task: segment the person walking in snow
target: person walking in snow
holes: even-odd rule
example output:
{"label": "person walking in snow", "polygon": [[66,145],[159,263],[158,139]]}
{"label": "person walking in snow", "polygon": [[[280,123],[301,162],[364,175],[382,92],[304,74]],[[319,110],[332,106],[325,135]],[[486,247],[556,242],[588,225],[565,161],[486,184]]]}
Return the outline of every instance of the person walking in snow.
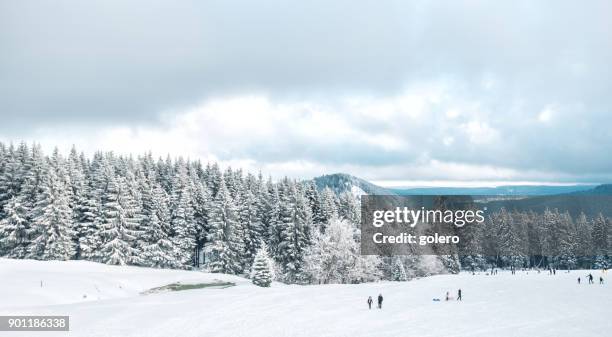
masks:
{"label": "person walking in snow", "polygon": [[457,301],[462,301],[462,293],[461,289],[458,289]]}
{"label": "person walking in snow", "polygon": [[372,306],[373,301],[371,296],[369,296],[367,301],[369,308],[370,310],[371,308],[371,304]]}
{"label": "person walking in snow", "polygon": [[593,284],[594,283],[593,280],[593,276],[592,274],[588,274],[588,280],[589,284]]}
{"label": "person walking in snow", "polygon": [[604,284],[604,280],[603,277],[600,276],[599,281],[600,281],[599,284]]}
{"label": "person walking in snow", "polygon": [[381,309],[382,309],[382,306],[383,298],[382,294],[379,294],[378,299],[378,308]]}

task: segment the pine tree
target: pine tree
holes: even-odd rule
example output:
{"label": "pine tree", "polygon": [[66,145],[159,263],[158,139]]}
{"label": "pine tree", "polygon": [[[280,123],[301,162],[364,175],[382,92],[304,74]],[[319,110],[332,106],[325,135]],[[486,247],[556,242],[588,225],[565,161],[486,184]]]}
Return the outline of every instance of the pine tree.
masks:
{"label": "pine tree", "polygon": [[27,247],[29,242],[28,237],[28,232],[29,228],[26,217],[26,210],[19,202],[18,198],[14,197],[5,205],[4,217],[0,222],[0,256],[4,256],[14,258],[25,258],[27,251]]}
{"label": "pine tree", "polygon": [[238,207],[238,221],[242,224],[244,231],[244,249],[243,264],[246,270],[252,269],[250,268],[260,247],[260,245],[264,238],[264,231],[259,211],[260,207],[258,204],[259,199],[255,198],[250,189],[244,188],[241,192],[239,199],[240,201]]}
{"label": "pine tree", "polygon": [[311,181],[306,182],[305,192],[305,196],[311,209],[311,213],[313,218],[313,223],[316,224],[324,223],[327,220],[322,217],[323,215],[321,210],[320,197],[316,185],[313,180],[309,180]]}
{"label": "pine tree", "polygon": [[332,219],[338,218],[338,206],[337,198],[333,191],[327,187],[320,193],[320,213],[316,217],[320,222],[318,223],[324,230],[327,223]]}
{"label": "pine tree", "polygon": [[577,263],[580,268],[590,268],[592,260],[591,231],[590,225],[585,214],[581,212],[576,221],[576,239],[575,254],[577,257]]}
{"label": "pine tree", "polygon": [[593,222],[592,237],[592,244],[594,249],[595,255],[594,268],[599,269],[608,267],[607,259],[608,249],[608,232],[606,219],[604,217],[600,212],[599,215],[595,218]]}
{"label": "pine tree", "polygon": [[265,243],[262,243],[259,248],[255,257],[251,271],[251,276],[252,283],[261,287],[270,287],[273,277],[272,262],[269,257]]}
{"label": "pine tree", "polygon": [[175,168],[176,174],[173,185],[172,200],[172,213],[171,217],[172,229],[174,232],[173,241],[176,248],[176,260],[185,268],[192,266],[194,260],[196,244],[196,229],[194,215],[192,196],[193,186],[188,178],[186,166],[180,158]]}
{"label": "pine tree", "polygon": [[30,235],[32,237],[30,245],[28,247],[28,258],[47,260],[68,260],[74,256],[75,248],[73,239],[74,233],[72,221],[73,219],[72,211],[69,204],[69,191],[64,179],[59,177],[65,174],[60,168],[56,174],[56,169],[49,165],[41,183],[41,190],[37,197],[33,211],[34,215],[33,220],[33,224]]}
{"label": "pine tree", "polygon": [[277,249],[273,257],[275,261],[279,263],[282,269],[282,280],[288,282],[295,277],[297,271],[296,260],[297,256],[296,237],[297,233],[296,229],[296,225],[294,221],[294,208],[290,194],[290,183],[286,177],[281,183],[278,190],[279,200],[279,217],[273,232],[277,243]]}
{"label": "pine tree", "polygon": [[576,228],[569,213],[567,212],[561,215],[557,228],[559,240],[559,254],[556,260],[558,266],[568,269],[573,269],[577,263],[575,252],[577,243],[576,242]]}
{"label": "pine tree", "polygon": [[393,280],[396,281],[407,281],[407,275],[403,264],[400,258],[396,258],[394,265],[393,272]]}
{"label": "pine tree", "polygon": [[136,244],[141,255],[141,263],[145,266],[160,268],[176,268],[179,266],[173,257],[176,249],[169,237],[169,215],[167,209],[167,197],[165,192],[156,180],[154,172],[149,172],[149,179],[143,172],[138,177],[139,192],[141,196],[141,212],[140,227],[143,232]]}
{"label": "pine tree", "polygon": [[127,185],[122,177],[115,178],[112,174],[107,174],[108,184],[102,203],[102,213],[101,234],[103,241],[101,248],[102,262],[109,264],[114,264],[121,265],[132,264],[139,261],[138,251],[134,248],[137,235],[138,224],[136,220],[130,217],[131,211],[128,209],[133,205],[133,201],[127,190]]}
{"label": "pine tree", "polygon": [[7,148],[3,147],[3,157],[0,163],[0,219],[3,219],[7,217],[5,210],[5,206],[10,200],[16,196],[18,191],[17,180],[17,176],[19,173],[19,169],[20,165],[17,159],[14,147],[12,144]]}
{"label": "pine tree", "polygon": [[361,211],[358,198],[354,196],[351,192],[346,191],[341,193],[339,199],[339,207],[338,211],[340,218],[344,219],[352,223],[359,225],[361,220]]}
{"label": "pine tree", "polygon": [[192,204],[195,230],[196,244],[196,265],[199,266],[202,261],[200,261],[201,252],[206,240],[206,237],[209,230],[208,221],[208,213],[211,201],[210,191],[197,175],[195,169],[190,176],[192,186],[194,186],[192,198]]}
{"label": "pine tree", "polygon": [[242,272],[242,262],[240,257],[237,253],[240,249],[240,242],[241,238],[236,235],[237,219],[236,208],[232,200],[223,180],[222,179],[218,192],[211,209],[209,222],[210,230],[208,237],[206,250],[208,257],[207,259],[209,268],[213,272],[236,274]]}

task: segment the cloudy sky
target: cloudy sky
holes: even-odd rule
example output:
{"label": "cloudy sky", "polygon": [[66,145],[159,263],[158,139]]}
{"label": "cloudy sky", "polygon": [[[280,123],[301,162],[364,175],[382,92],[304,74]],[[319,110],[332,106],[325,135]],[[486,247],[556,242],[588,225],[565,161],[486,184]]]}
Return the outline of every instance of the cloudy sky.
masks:
{"label": "cloudy sky", "polygon": [[608,1],[283,1],[60,1],[0,1],[0,141],[37,141],[47,148],[58,146],[66,151],[72,143],[88,153],[97,149],[136,153],[150,150],[159,155],[171,154],[211,160],[265,174],[306,178],[326,173],[346,172],[387,185],[534,183],[595,183],[612,181],[612,3]]}

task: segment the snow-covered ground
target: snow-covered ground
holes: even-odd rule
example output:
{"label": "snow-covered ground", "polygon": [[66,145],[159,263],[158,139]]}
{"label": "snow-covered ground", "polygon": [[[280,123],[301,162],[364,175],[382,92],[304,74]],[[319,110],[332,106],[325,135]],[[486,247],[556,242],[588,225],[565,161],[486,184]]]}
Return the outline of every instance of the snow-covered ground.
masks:
{"label": "snow-covered ground", "polygon": [[[0,336],[286,336],[495,336],[612,336],[612,290],[609,284],[588,285],[584,278],[588,271],[558,272],[556,276],[536,272],[511,274],[505,271],[495,276],[463,274],[435,276],[407,282],[385,282],[355,285],[288,286],[274,283],[272,288],[259,288],[236,276],[184,271],[159,270],[133,267],[117,267],[79,261],[47,262],[0,259],[0,315],[69,315],[71,332],[0,332]],[[236,286],[223,289],[202,289],[141,295],[145,290],[175,282],[192,283],[207,283],[215,280],[235,282]],[[367,309],[366,298],[371,295],[375,300],[380,292],[384,297],[383,310]],[[447,290],[454,296],[458,288],[462,288],[464,301],[444,302],[443,297]],[[583,285],[575,284],[578,276],[583,278]],[[598,280],[601,271],[591,271]],[[434,302],[432,298],[442,298],[442,302]]]}

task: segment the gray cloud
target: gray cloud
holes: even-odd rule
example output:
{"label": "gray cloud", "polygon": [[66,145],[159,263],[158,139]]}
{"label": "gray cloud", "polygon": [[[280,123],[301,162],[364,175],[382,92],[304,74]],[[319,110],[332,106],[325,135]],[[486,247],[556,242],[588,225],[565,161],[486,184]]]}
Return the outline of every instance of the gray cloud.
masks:
{"label": "gray cloud", "polygon": [[[609,134],[612,80],[612,27],[607,15],[612,11],[610,2],[534,1],[493,2],[489,1],[303,1],[198,1],[188,2],[128,1],[26,1],[0,3],[0,136],[16,139],[31,137],[35,129],[74,125],[125,126],[161,128],[169,127],[163,116],[170,111],[184,111],[210,100],[253,94],[267,96],[274,105],[308,102],[326,107],[357,133],[388,136],[402,143],[393,149],[354,138],[326,138],[316,142],[278,124],[273,138],[245,133],[246,141],[234,144],[219,135],[217,157],[225,159],[250,159],[261,162],[311,161],[331,168],[352,165],[365,168],[363,174],[381,178],[407,179],[424,171],[383,170],[394,165],[408,168],[417,160],[425,167],[429,161],[496,167],[532,173],[523,177],[554,176],[564,180],[599,181],[612,178],[612,164],[608,155],[612,150]],[[345,99],[365,97],[386,108],[382,103],[433,85],[437,98],[427,101],[420,116],[411,119],[400,112],[389,121],[358,113]],[[459,115],[448,117],[448,110],[457,110]],[[214,139],[203,137],[205,142],[215,143]],[[375,171],[392,176],[382,178]]]}

